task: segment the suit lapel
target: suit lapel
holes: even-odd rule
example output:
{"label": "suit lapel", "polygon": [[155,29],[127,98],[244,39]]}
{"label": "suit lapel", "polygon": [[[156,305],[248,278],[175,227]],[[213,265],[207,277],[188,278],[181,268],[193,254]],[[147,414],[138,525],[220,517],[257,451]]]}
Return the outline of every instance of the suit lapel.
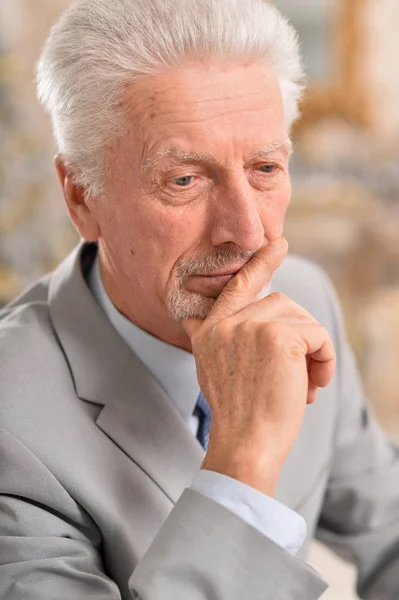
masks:
{"label": "suit lapel", "polygon": [[142,374],[142,368],[137,366],[136,361],[132,361],[130,376],[123,377],[123,384],[99,414],[96,424],[106,434],[162,489],[172,502],[176,502],[185,488],[190,486],[204,458],[205,454],[198,441],[193,436],[165,393],[149,373]]}
{"label": "suit lapel", "polygon": [[83,275],[91,265],[96,252],[96,245],[81,244],[58,268],[51,276],[49,292],[50,315],[60,343],[68,361],[77,394],[81,399],[104,406],[96,420],[97,426],[155,482],[173,502],[177,501],[185,487],[190,486],[203,460],[205,454],[199,443],[193,436],[165,392],[115,330],[93,298],[88,288]]}
{"label": "suit lapel", "polygon": [[[205,456],[203,449],[191,433],[165,392],[115,330],[93,298],[87,286],[83,275],[91,265],[97,250],[94,244],[81,244],[51,275],[49,290],[50,315],[58,338],[67,359],[78,397],[103,407],[96,420],[97,426],[159,486],[172,502],[176,502],[185,488],[190,486]],[[327,392],[323,390],[317,404],[307,407],[305,418],[298,438],[282,470],[276,495],[277,499],[294,509],[300,508],[325,468],[326,442],[320,422],[325,418],[322,397]],[[270,291],[281,291],[290,294],[280,277],[276,277],[273,281]],[[314,447],[320,448],[319,456],[314,456]],[[314,459],[311,465],[308,459],[313,455]]]}

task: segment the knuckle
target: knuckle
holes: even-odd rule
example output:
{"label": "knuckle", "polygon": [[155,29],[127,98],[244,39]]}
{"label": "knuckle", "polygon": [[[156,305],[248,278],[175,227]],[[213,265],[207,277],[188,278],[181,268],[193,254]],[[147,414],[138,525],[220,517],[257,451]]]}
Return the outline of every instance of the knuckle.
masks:
{"label": "knuckle", "polygon": [[313,325],[318,328],[319,331],[322,336],[325,340],[327,342],[331,342],[330,334],[329,333],[325,326],[322,325],[316,321]]}
{"label": "knuckle", "polygon": [[274,292],[268,296],[270,298],[276,301],[276,302],[285,304],[292,303],[292,301],[288,296],[283,293],[279,292]]}
{"label": "knuckle", "polygon": [[289,316],[294,316],[300,319],[305,320],[312,321],[316,321],[312,315],[308,311],[285,294],[280,292],[274,292],[268,296],[273,299],[275,303],[279,305],[280,310],[282,309],[284,314],[286,314]]}

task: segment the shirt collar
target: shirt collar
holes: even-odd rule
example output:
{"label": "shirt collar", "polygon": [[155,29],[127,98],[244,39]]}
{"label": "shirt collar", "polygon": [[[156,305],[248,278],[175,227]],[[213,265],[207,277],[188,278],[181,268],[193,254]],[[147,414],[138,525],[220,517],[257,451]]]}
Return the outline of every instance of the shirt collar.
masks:
{"label": "shirt collar", "polygon": [[97,302],[124,341],[138,357],[147,369],[163,388],[184,420],[188,421],[193,413],[200,390],[198,382],[195,359],[191,353],[164,342],[153,336],[131,322],[118,311],[110,299],[105,289],[101,278],[98,255],[97,255],[87,279],[88,286]]}

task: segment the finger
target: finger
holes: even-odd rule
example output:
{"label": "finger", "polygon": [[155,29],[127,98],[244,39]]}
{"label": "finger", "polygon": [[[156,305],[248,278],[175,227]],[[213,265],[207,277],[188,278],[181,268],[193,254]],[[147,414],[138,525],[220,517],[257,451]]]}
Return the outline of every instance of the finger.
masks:
{"label": "finger", "polygon": [[307,403],[308,405],[312,404],[316,402],[319,390],[319,388],[312,382],[310,370],[312,360],[311,359],[310,355],[307,355],[306,358],[307,367],[308,381],[308,386]]}
{"label": "finger", "polygon": [[313,384],[319,388],[325,387],[332,381],[336,366],[336,353],[332,342],[326,330],[322,326],[311,323],[305,326],[299,325],[296,327],[301,327],[301,334],[306,342],[308,347],[308,365],[309,379]]}
{"label": "finger", "polygon": [[318,323],[316,319],[305,309],[293,301],[287,296],[278,292],[275,292],[262,299],[249,305],[234,316],[234,323],[240,323],[249,320],[255,322],[265,322],[277,320],[286,322],[295,323],[290,319],[298,319],[298,322],[309,321],[307,322]]}
{"label": "finger", "polygon": [[[331,381],[334,375],[336,366],[336,359],[335,352],[333,357],[332,355],[329,359],[321,361],[314,359],[313,356],[310,365],[310,377],[317,387],[322,388],[327,386]],[[325,351],[325,348],[322,350]]]}
{"label": "finger", "polygon": [[292,327],[292,332],[286,330],[281,332],[285,339],[289,339],[292,335],[295,342],[294,347],[287,343],[287,347],[291,347],[295,348],[295,353],[302,352],[306,358],[309,381],[317,388],[322,388],[327,386],[332,380],[336,366],[336,355],[335,350],[327,330],[323,327],[315,320],[306,320],[296,317],[290,317],[277,321],[282,325]]}
{"label": "finger", "polygon": [[248,306],[253,303],[256,297],[263,288],[268,285],[274,273],[283,261],[288,251],[288,243],[284,238],[280,237],[273,240],[261,248],[241,270],[227,284],[213,306],[208,318],[214,322],[234,315]]}
{"label": "finger", "polygon": [[326,329],[316,322],[305,322],[300,319],[290,318],[280,324],[289,326],[288,333],[282,331],[285,340],[284,347],[291,350],[297,357],[302,354],[306,359],[308,376],[311,383],[318,388],[326,387],[331,381],[335,371],[336,363],[336,354],[331,340]]}
{"label": "finger", "polygon": [[308,405],[312,404],[317,400],[317,396],[320,389],[316,386],[309,380],[309,385],[308,389],[307,402]]}
{"label": "finger", "polygon": [[[269,283],[274,273],[284,260],[288,250],[288,243],[284,238],[280,237],[273,240],[258,250],[250,260],[228,283],[213,306],[206,320],[209,323],[215,323],[224,318],[226,318],[235,314],[253,302],[262,289]],[[188,319],[181,322],[187,334],[191,337],[205,322],[199,319]]]}

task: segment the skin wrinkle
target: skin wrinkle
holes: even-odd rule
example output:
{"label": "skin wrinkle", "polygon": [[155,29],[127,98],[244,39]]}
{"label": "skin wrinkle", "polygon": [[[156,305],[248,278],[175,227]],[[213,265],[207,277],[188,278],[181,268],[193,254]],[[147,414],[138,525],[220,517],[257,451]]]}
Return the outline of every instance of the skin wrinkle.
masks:
{"label": "skin wrinkle", "polygon": [[[217,120],[218,118],[227,116],[228,115],[235,114],[235,110],[223,110],[222,112],[215,114],[212,118],[206,117],[202,119],[197,118],[192,120],[188,119],[181,120],[177,120],[175,124],[182,124],[182,125],[186,124],[190,125],[191,124],[205,122],[213,120]],[[161,117],[167,114],[179,114],[176,112],[171,111],[170,113],[165,112],[165,113],[158,111],[156,114],[157,117]],[[244,111],[243,109],[242,113],[246,112],[250,113],[252,112],[256,112],[256,109],[250,110],[252,109],[247,109]]]}
{"label": "skin wrinkle", "polygon": [[[167,103],[162,97],[173,90],[173,86],[166,86],[162,93],[156,92],[146,101],[137,103],[135,97],[135,105],[141,110],[151,110],[150,114],[147,118],[161,117],[167,115],[180,114],[181,110],[176,110]],[[228,103],[229,101],[239,99],[243,97],[247,100],[251,101],[260,96],[258,92],[248,92],[245,94],[239,94],[235,91],[234,95],[226,96],[218,98],[214,97],[206,99],[202,99],[201,104],[207,107],[207,104],[218,103]],[[176,124],[189,124],[202,121],[198,120],[186,120],[184,121],[176,121]],[[225,109],[221,113],[214,115],[215,119],[221,116],[231,113]],[[198,93],[208,89],[209,86],[203,85],[198,88]],[[258,110],[252,107],[248,107],[241,112],[244,113],[245,111],[252,112]],[[166,104],[167,110],[162,112],[161,106]],[[182,106],[185,108],[191,109],[190,104],[187,104]],[[243,65],[244,68],[249,68],[250,65]],[[210,69],[215,68],[211,64]],[[209,119],[205,118],[202,120],[205,121]],[[194,64],[192,68],[196,68]],[[264,98],[262,98],[262,102],[264,102]]]}
{"label": "skin wrinkle", "polygon": [[[216,96],[211,97],[202,99],[202,104],[206,105],[212,103],[223,102],[223,103],[238,99],[243,98],[250,100],[259,96],[259,92],[253,92],[249,91],[244,94],[239,93],[235,92],[229,95],[227,94],[218,97]],[[155,103],[154,104],[159,106],[163,103],[168,104],[162,98],[163,95],[173,91],[173,85],[165,85],[164,89],[161,93],[157,92],[150,96],[149,100]],[[204,84],[198,86],[196,91],[199,93],[209,90],[209,85]],[[198,63],[197,65],[193,65],[194,67],[198,67]],[[212,92],[216,93],[216,88]],[[192,98],[195,98],[194,94]]]}
{"label": "skin wrinkle", "polygon": [[[220,112],[216,112],[212,118],[216,120],[217,119],[226,115],[234,114],[235,110],[227,110],[224,108]],[[196,122],[203,122],[209,120],[209,117],[205,117],[202,119],[192,119],[194,120],[186,119],[175,122],[178,124],[188,124]],[[179,114],[179,111],[167,111],[163,112],[158,109],[157,112],[152,114],[158,116],[156,117],[161,117],[167,115]],[[246,108],[242,113],[246,112],[250,113],[252,112],[256,112],[257,109]],[[208,104],[211,105],[211,101],[201,103],[205,106]]]}
{"label": "skin wrinkle", "polygon": [[[207,163],[213,165],[219,165],[216,157],[210,154],[194,153],[185,152],[178,149],[179,148],[171,147],[149,156],[144,161],[143,166],[143,170],[154,170],[166,159],[176,160],[176,164],[188,164],[197,162],[200,163]],[[254,162],[257,160],[265,159],[266,160],[269,155],[284,147],[288,147],[290,156],[292,152],[292,141],[288,139],[289,140],[277,141],[264,148],[257,151],[251,155],[248,162]]]}
{"label": "skin wrinkle", "polygon": [[[244,264],[269,240],[282,235],[285,215],[291,195],[288,161],[291,143],[286,127],[282,97],[277,75],[256,62],[245,68],[233,62],[226,67],[215,64],[209,70],[201,64],[136,81],[125,92],[127,126],[124,135],[116,141],[109,161],[106,194],[93,200],[90,213],[82,212],[77,227],[83,239],[98,239],[101,276],[110,299],[120,312],[145,331],[166,342],[191,352],[191,342],[180,322],[189,317],[206,318],[223,288],[211,288],[202,280],[193,276]],[[143,168],[158,153],[163,153],[169,148],[176,148],[185,153],[212,156],[215,162],[210,169],[203,164],[191,167],[176,165],[155,165],[150,174]],[[272,146],[274,152],[265,158],[276,168],[270,173],[261,171],[259,164],[248,162],[261,150]],[[187,186],[178,186],[175,180],[194,170]],[[282,144],[278,150],[274,148],[275,143]]]}

